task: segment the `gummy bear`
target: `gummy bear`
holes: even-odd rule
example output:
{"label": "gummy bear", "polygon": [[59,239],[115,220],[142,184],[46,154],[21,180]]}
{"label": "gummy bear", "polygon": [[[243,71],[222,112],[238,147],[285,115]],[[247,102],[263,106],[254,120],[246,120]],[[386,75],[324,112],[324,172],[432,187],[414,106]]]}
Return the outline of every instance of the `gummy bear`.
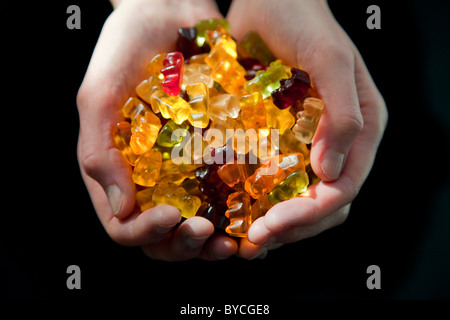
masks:
{"label": "gummy bear", "polygon": [[206,40],[206,32],[209,30],[215,30],[219,25],[223,27],[229,32],[230,28],[227,20],[223,18],[221,19],[211,19],[203,20],[199,22],[194,26],[197,30],[197,36],[196,40],[198,47],[202,47],[205,44]]}
{"label": "gummy bear", "polygon": [[184,172],[180,172],[167,175],[161,177],[157,180],[157,184],[159,184],[161,181],[175,183],[173,184],[180,185],[186,179],[190,179],[195,178],[195,173],[192,171],[188,171]]}
{"label": "gummy bear", "polygon": [[257,92],[261,92],[263,99],[264,99],[271,95],[272,92],[280,87],[280,80],[284,78],[288,78],[289,76],[288,72],[285,65],[283,64],[281,60],[276,60],[271,63],[267,69],[263,71],[258,71],[255,76],[252,80],[248,81],[244,84],[244,89],[249,93]]}
{"label": "gummy bear", "polygon": [[212,222],[214,226],[224,230],[229,223],[228,218],[224,215],[227,208],[228,210],[226,202],[228,195],[234,192],[232,188],[228,187],[220,178],[217,173],[219,165],[215,164],[211,164],[198,168],[195,172],[196,179],[199,181],[198,188],[207,198],[208,204],[206,209],[199,214]]}
{"label": "gummy bear", "polygon": [[153,147],[153,149],[158,151],[161,152],[163,161],[171,159],[172,147],[163,147],[159,145],[156,143]]}
{"label": "gummy bear", "polygon": [[246,58],[238,60],[247,72],[248,73],[244,76],[246,80],[250,80],[254,78],[255,77],[257,72],[260,71],[266,70],[266,66],[259,61],[253,58]]}
{"label": "gummy bear", "polygon": [[298,140],[292,130],[286,130],[282,136],[280,136],[279,143],[279,149],[283,154],[296,153],[303,153],[305,166],[310,163],[310,151],[305,143]]}
{"label": "gummy bear", "polygon": [[266,113],[261,94],[260,92],[254,92],[250,94],[242,96],[240,99],[240,104],[242,112],[242,121],[246,130],[251,129],[258,129],[267,127],[266,122]]}
{"label": "gummy bear", "polygon": [[200,213],[198,215],[203,217],[207,219],[213,223],[214,227],[221,230],[225,230],[228,225],[230,224],[230,220],[225,216],[225,212],[227,209],[226,205],[225,207],[219,205],[215,203],[208,202],[205,209]]}
{"label": "gummy bear", "polygon": [[219,41],[211,50],[205,61],[212,69],[212,73],[213,79],[217,82],[229,93],[239,95],[245,82],[245,77],[246,71],[237,61],[234,57],[227,52],[227,49]]}
{"label": "gummy bear", "polygon": [[307,91],[310,87],[310,79],[308,73],[302,70],[295,68],[291,68],[291,72],[292,76],[288,79],[284,79],[280,80],[280,88],[279,88],[272,92],[273,101],[276,106],[281,109],[285,109],[294,104],[299,100],[303,98]]}
{"label": "gummy bear", "polygon": [[151,150],[146,153],[140,156],[137,160],[134,167],[132,175],[133,181],[137,184],[142,186],[151,187],[155,185],[158,178],[160,174],[160,170],[162,165],[162,157],[161,153],[155,150]]}
{"label": "gummy bear", "polygon": [[186,123],[176,124],[173,120],[169,120],[166,124],[161,130],[157,138],[156,142],[159,146],[166,147],[172,147],[180,143],[183,139],[188,133],[189,125]]}
{"label": "gummy bear", "polygon": [[217,173],[224,183],[225,182],[228,186],[232,187],[241,181],[243,182],[247,179],[250,174],[250,168],[248,163],[241,164],[232,162],[231,163],[227,163],[221,166],[217,171]]}
{"label": "gummy bear", "polygon": [[294,154],[281,155],[271,158],[269,162],[263,165],[254,172],[245,182],[245,189],[252,197],[256,199],[263,195],[268,193],[284,180],[284,178],[292,172],[298,170],[305,170],[305,167],[302,154],[298,153],[292,153]]}
{"label": "gummy bear", "polygon": [[292,128],[295,123],[295,117],[291,113],[289,109],[281,110],[275,106],[273,102],[271,96],[263,100],[266,113],[266,120],[268,128],[278,129],[280,137],[285,132]]}
{"label": "gummy bear", "polygon": [[183,78],[184,58],[182,53],[178,51],[167,53],[163,61],[163,67],[160,72],[164,75],[164,79],[161,83],[164,92],[172,96],[176,96],[180,94],[181,87],[181,83]]}
{"label": "gummy bear", "polygon": [[132,129],[132,135],[130,141],[130,146],[132,150],[136,155],[140,155],[146,152],[152,148],[158,136],[158,133],[161,127],[161,121],[152,111],[148,110],[143,117],[141,114],[134,119],[134,125]]}
{"label": "gummy bear", "polygon": [[155,189],[155,187],[149,187],[151,188],[146,188],[137,192],[136,195],[136,201],[141,211],[142,212],[156,206],[156,204],[152,202],[152,196]]}
{"label": "gummy bear", "polygon": [[251,223],[251,214],[250,197],[247,193],[242,191],[238,191],[229,195],[227,201],[227,205],[229,209],[225,213],[226,217],[229,217],[230,223],[225,231],[232,236],[241,237],[245,237],[249,227]]}
{"label": "gummy bear", "polygon": [[189,123],[195,127],[204,128],[208,127],[209,121],[208,115],[209,99],[209,91],[207,86],[202,82],[198,82],[191,85],[186,86],[186,91],[189,97],[189,104],[191,108],[191,112],[189,113],[188,118]]}
{"label": "gummy bear", "polygon": [[267,211],[274,205],[269,202],[267,193],[261,196],[251,205],[251,220],[252,222],[259,218],[259,217],[264,216],[267,212]]}
{"label": "gummy bear", "polygon": [[212,39],[210,39],[211,46],[219,45],[224,49],[227,54],[235,60],[237,59],[237,50],[236,52],[237,47],[236,43],[231,36],[224,29],[219,26],[213,33],[211,30],[211,32]]}
{"label": "gummy bear", "polygon": [[286,200],[291,199],[306,191],[309,183],[309,179],[307,173],[302,170],[297,170],[288,175],[285,179],[268,194],[268,199],[271,204],[275,204]]}
{"label": "gummy bear", "polygon": [[199,82],[203,82],[208,88],[212,88],[214,84],[214,81],[212,77],[212,70],[207,64],[201,63],[190,63],[185,65],[182,86],[182,90],[186,90],[187,85],[192,85]]}
{"label": "gummy bear", "polygon": [[159,177],[160,179],[171,174],[182,173],[193,171],[202,165],[196,164],[186,164],[182,163],[178,165],[174,163],[172,159],[170,160],[163,161],[161,168]]}
{"label": "gummy bear", "polygon": [[269,65],[270,63],[276,59],[276,58],[261,38],[258,33],[253,31],[249,31],[239,43],[237,49],[240,56],[244,58],[253,58],[259,61],[265,65]]}
{"label": "gummy bear", "polygon": [[238,97],[233,94],[218,94],[211,98],[210,101],[208,113],[209,118],[213,121],[217,119],[224,121],[226,121],[228,117],[234,119],[238,117],[241,109]]}
{"label": "gummy bear", "polygon": [[[163,67],[163,61],[166,55],[165,53],[161,53],[154,56],[148,65],[147,70],[149,74],[149,78],[141,82],[136,88],[136,92],[139,97],[146,102],[150,104],[150,100],[153,93],[157,90],[162,90],[161,83],[164,79],[164,75],[160,72]],[[160,112],[155,110],[154,109],[155,113]]]}
{"label": "gummy bear", "polygon": [[130,97],[123,106],[122,109],[122,113],[125,118],[129,118],[130,119],[132,124],[139,115],[144,116],[146,112],[150,110],[142,101],[135,97]]}
{"label": "gummy bear", "polygon": [[319,121],[324,109],[324,104],[321,99],[313,98],[306,98],[303,104],[303,111],[298,112],[297,117],[296,123],[292,129],[297,139],[307,144],[311,143],[316,131]]}
{"label": "gummy bear", "polygon": [[157,205],[164,204],[171,205],[180,210],[182,217],[189,218],[195,215],[197,211],[201,204],[201,201],[199,197],[189,195],[183,188],[171,182],[161,181],[157,186],[153,193],[152,198],[152,202]]}
{"label": "gummy bear", "polygon": [[115,140],[116,145],[123,155],[129,164],[134,166],[135,163],[138,157],[136,154],[134,154],[129,144],[132,134],[131,129],[132,127],[130,123],[125,121],[120,121],[122,122],[117,123],[113,136],[114,142]]}
{"label": "gummy bear", "polygon": [[182,97],[178,96],[173,96],[169,95],[162,91],[156,90],[153,94],[151,98],[151,105],[154,112],[158,112],[155,110],[159,110],[162,116],[167,119],[171,118],[175,123],[180,124],[186,120],[191,112],[191,108],[188,103]]}

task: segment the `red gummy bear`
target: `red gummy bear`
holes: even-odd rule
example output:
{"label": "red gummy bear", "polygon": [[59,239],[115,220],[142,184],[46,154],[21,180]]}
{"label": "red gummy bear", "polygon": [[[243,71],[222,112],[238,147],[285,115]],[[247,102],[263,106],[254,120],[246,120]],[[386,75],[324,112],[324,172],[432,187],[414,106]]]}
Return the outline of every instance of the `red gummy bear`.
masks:
{"label": "red gummy bear", "polygon": [[299,100],[303,98],[307,91],[310,87],[310,79],[308,73],[302,70],[295,68],[291,68],[292,77],[288,79],[284,79],[280,80],[281,87],[277,89],[272,92],[273,103],[280,109],[284,109],[295,104]]}
{"label": "red gummy bear", "polygon": [[184,68],[184,58],[182,53],[178,51],[166,53],[166,56],[163,60],[163,67],[160,72],[164,75],[164,79],[161,84],[163,91],[168,94],[172,96],[176,96],[180,94]]}

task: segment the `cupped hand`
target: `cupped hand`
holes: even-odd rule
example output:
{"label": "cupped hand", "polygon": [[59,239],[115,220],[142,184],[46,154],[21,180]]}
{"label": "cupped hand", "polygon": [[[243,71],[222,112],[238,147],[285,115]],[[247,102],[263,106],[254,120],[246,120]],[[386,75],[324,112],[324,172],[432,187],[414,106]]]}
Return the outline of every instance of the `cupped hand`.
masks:
{"label": "cupped hand", "polygon": [[311,153],[311,164],[314,171],[321,180],[318,184],[312,185],[304,195],[275,205],[265,215],[254,222],[249,229],[248,238],[240,242],[239,255],[247,259],[265,255],[268,250],[318,234],[345,221],[349,213],[350,206],[371,170],[377,150],[387,123],[387,110],[383,99],[376,87],[357,49],[343,30],[337,23],[324,0],[234,0],[227,16],[233,36],[239,41],[249,30],[257,31],[276,56],[291,65],[306,70],[310,75],[315,89],[325,103],[325,109],[312,144]]}
{"label": "cupped hand", "polygon": [[134,212],[135,202],[135,187],[131,177],[131,169],[114,143],[112,133],[116,123],[122,120],[121,107],[139,82],[146,78],[146,65],[154,55],[175,50],[176,30],[180,27],[190,27],[200,20],[221,17],[215,3],[209,0],[172,1],[156,0],[135,0],[133,1],[113,1],[116,8],[105,23],[78,94],[77,99],[80,121],[80,128],[78,146],[78,157],[82,175],[99,219],[111,238],[120,244],[126,245],[141,246],[146,254],[153,258],[171,261],[184,260],[197,257],[212,260],[228,257],[235,254],[238,247],[236,241],[222,234],[214,234],[214,226],[207,220],[200,217],[191,217],[175,228],[181,219],[180,211],[172,206],[161,205],[141,213]]}

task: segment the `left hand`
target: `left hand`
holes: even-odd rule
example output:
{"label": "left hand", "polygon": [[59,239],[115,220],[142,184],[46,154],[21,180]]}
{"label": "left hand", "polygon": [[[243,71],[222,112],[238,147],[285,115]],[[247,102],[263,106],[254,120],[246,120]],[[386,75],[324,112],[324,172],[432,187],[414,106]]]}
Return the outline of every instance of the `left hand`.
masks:
{"label": "left hand", "polygon": [[309,187],[308,191],[301,196],[278,204],[269,210],[266,215],[256,220],[250,227],[247,238],[241,240],[238,255],[244,258],[264,257],[270,249],[313,236],[344,222],[348,216],[351,203],[358,193],[372,167],[378,146],[387,123],[387,110],[383,99],[376,87],[356,47],[333,17],[325,0],[234,0],[227,16],[234,37],[239,40],[250,30],[256,31],[272,50],[275,55],[290,65],[303,69],[309,73],[318,93],[325,103],[325,110],[320,121],[311,149],[311,164],[314,171],[322,181]]}

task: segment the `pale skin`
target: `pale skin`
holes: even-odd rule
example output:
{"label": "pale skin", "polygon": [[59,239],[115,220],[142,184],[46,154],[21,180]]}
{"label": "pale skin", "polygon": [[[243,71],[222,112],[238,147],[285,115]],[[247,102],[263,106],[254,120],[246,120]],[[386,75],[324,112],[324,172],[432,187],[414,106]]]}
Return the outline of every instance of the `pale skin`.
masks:
{"label": "pale skin", "polygon": [[104,25],[77,98],[80,120],[78,155],[82,175],[101,223],[111,238],[121,245],[141,246],[145,254],[154,259],[176,261],[198,258],[209,260],[225,259],[236,254],[245,259],[263,258],[269,250],[316,235],[344,222],[349,214],[350,204],[356,196],[370,171],[387,122],[386,106],[355,46],[334,19],[325,1],[311,0],[234,0],[227,16],[233,36],[239,41],[249,29],[257,31],[276,55],[290,65],[300,67],[309,73],[316,89],[326,106],[312,145],[311,161],[314,171],[322,181],[312,186],[305,197],[295,198],[276,205],[264,216],[251,225],[246,239],[235,239],[214,231],[212,223],[201,217],[189,218],[175,228],[181,219],[178,209],[164,204],[141,213],[133,212],[135,200],[135,188],[131,176],[131,170],[114,144],[111,133],[116,123],[121,120],[120,108],[140,81],[145,78],[145,65],[156,53],[173,51],[176,35],[177,28],[191,26],[200,20],[221,17],[215,3],[209,0],[172,1],[162,0],[123,0],[111,1],[115,9]]}

